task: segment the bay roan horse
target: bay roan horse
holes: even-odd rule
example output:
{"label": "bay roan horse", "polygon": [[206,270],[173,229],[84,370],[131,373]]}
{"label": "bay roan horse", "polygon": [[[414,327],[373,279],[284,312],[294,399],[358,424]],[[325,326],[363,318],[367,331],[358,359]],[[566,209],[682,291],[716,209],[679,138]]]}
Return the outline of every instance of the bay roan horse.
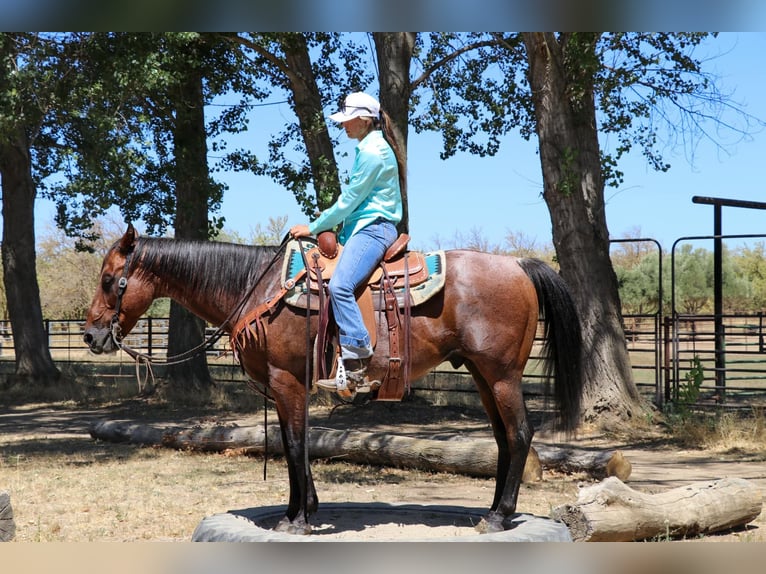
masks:
{"label": "bay roan horse", "polygon": [[[503,530],[505,520],[515,512],[521,477],[533,434],[522,393],[522,375],[533,345],[539,317],[544,319],[545,331],[546,375],[554,380],[553,393],[562,429],[574,429],[578,420],[582,389],[580,325],[574,304],[566,285],[556,272],[541,261],[462,250],[446,251],[447,274],[443,290],[411,311],[411,380],[422,377],[443,361],[465,366],[473,377],[498,445],[496,485],[492,506],[476,529],[487,532]],[[116,352],[120,338],[127,334],[156,297],[171,297],[203,319],[230,332],[236,321],[280,291],[281,251],[232,244],[138,237],[131,225],[105,256],[97,289],[87,316],[84,339],[93,353]],[[309,534],[309,517],[317,511],[318,501],[306,454],[306,390],[307,312],[278,302],[263,319],[262,342],[239,350],[240,363],[249,377],[268,386],[278,413],[289,476],[290,492],[286,515],[275,528],[288,533]],[[369,367],[370,378],[382,378],[389,359],[375,355]],[[313,311],[309,319],[311,341],[316,333],[317,317]],[[247,293],[251,293],[234,318],[230,316]]]}

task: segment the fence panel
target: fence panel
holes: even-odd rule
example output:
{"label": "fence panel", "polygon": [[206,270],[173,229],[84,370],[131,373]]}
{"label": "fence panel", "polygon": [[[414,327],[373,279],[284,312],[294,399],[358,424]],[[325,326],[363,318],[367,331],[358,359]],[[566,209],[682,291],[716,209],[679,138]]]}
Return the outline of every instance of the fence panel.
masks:
{"label": "fence panel", "polygon": [[715,316],[711,315],[676,315],[673,342],[675,357],[672,400],[677,400],[679,394],[691,385],[696,362],[702,367],[700,393],[696,403],[700,405],[722,405],[751,408],[766,405],[766,350],[764,346],[763,313],[754,314],[724,315],[722,320],[725,345],[721,357],[716,361],[719,352],[716,348]]}
{"label": "fence panel", "polygon": [[[735,407],[757,407],[766,405],[766,337],[763,313],[749,315],[725,315],[724,320],[726,346],[724,387],[717,382],[714,317],[707,315],[679,315],[674,319],[661,319],[658,314],[624,316],[626,341],[632,364],[634,380],[641,394],[659,405],[676,400],[692,371],[695,357],[699,359],[703,377],[698,404],[703,405],[723,405]],[[112,355],[92,355],[82,341],[84,322],[73,320],[46,320],[45,325],[52,357],[58,363],[88,363],[96,365],[128,365],[133,361],[123,353]],[[443,392],[453,393],[451,401],[458,395],[466,395],[457,402],[475,402],[476,398],[470,376],[465,369],[454,369],[445,363],[420,381],[413,382],[413,389],[424,394]],[[167,357],[168,318],[142,318],[125,340],[126,344],[145,354],[158,358]],[[229,352],[228,338],[223,336],[208,353],[214,376],[220,381],[242,381],[243,377],[233,356]],[[540,396],[546,392],[541,383],[541,364],[542,322],[525,375],[525,395]],[[15,357],[10,321],[0,321],[0,361],[12,361]]]}

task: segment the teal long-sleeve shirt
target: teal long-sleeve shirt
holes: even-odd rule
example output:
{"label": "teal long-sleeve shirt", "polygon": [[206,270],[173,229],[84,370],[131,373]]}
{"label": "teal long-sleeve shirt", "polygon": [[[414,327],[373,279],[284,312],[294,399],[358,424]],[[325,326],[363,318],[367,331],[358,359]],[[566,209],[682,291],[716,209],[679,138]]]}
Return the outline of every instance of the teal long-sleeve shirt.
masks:
{"label": "teal long-sleeve shirt", "polygon": [[340,195],[333,205],[321,213],[319,217],[309,225],[310,232],[314,234],[331,229],[342,222],[343,227],[339,235],[339,241],[343,244],[354,234],[377,219],[383,218],[396,224],[402,219],[402,203],[397,163],[394,152],[383,136],[381,130],[373,130],[358,143],[348,185],[342,187]]}

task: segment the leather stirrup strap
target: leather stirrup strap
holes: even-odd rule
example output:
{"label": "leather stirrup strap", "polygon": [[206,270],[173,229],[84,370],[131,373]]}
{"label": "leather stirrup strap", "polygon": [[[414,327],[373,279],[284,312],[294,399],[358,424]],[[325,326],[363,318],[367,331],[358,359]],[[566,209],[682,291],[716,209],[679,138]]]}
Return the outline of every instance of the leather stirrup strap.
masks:
{"label": "leather stirrup strap", "polygon": [[404,380],[402,376],[402,359],[400,353],[400,324],[401,318],[399,312],[398,303],[394,289],[393,283],[387,272],[385,264],[382,264],[383,272],[385,311],[388,325],[389,341],[389,367],[385,378],[378,392],[377,400],[401,400],[404,394]]}
{"label": "leather stirrup strap", "polygon": [[404,341],[402,359],[403,377],[407,392],[411,389],[409,377],[410,371],[411,345],[411,308],[409,267],[407,254],[405,252],[404,294],[404,309],[402,327],[404,335],[403,337]]}
{"label": "leather stirrup strap", "polygon": [[315,381],[321,379],[328,378],[329,375],[326,368],[325,353],[327,344],[329,337],[329,329],[330,319],[329,320],[330,307],[326,291],[327,287],[327,283],[324,279],[316,258],[314,262],[315,266],[314,268],[318,285],[318,302],[319,302],[317,335],[315,349],[315,363],[317,367],[314,377]]}

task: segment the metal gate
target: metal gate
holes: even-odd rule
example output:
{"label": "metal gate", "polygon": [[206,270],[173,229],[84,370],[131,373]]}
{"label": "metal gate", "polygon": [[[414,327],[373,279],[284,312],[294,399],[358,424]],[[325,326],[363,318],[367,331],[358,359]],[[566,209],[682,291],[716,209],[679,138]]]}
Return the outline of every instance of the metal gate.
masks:
{"label": "metal gate", "polygon": [[[765,234],[718,235],[681,237],[675,241],[671,253],[671,309],[666,321],[666,346],[670,354],[670,364],[666,370],[665,401],[678,401],[683,392],[693,385],[697,386],[695,405],[700,406],[724,406],[736,408],[750,408],[766,405],[766,352],[763,311],[752,314],[724,314],[721,241],[725,239],[741,239],[764,238]],[[676,295],[679,276],[676,261],[676,250],[679,244],[704,240],[713,241],[717,244],[714,253],[715,263],[713,292],[714,310],[712,314],[685,314],[679,311]]]}

